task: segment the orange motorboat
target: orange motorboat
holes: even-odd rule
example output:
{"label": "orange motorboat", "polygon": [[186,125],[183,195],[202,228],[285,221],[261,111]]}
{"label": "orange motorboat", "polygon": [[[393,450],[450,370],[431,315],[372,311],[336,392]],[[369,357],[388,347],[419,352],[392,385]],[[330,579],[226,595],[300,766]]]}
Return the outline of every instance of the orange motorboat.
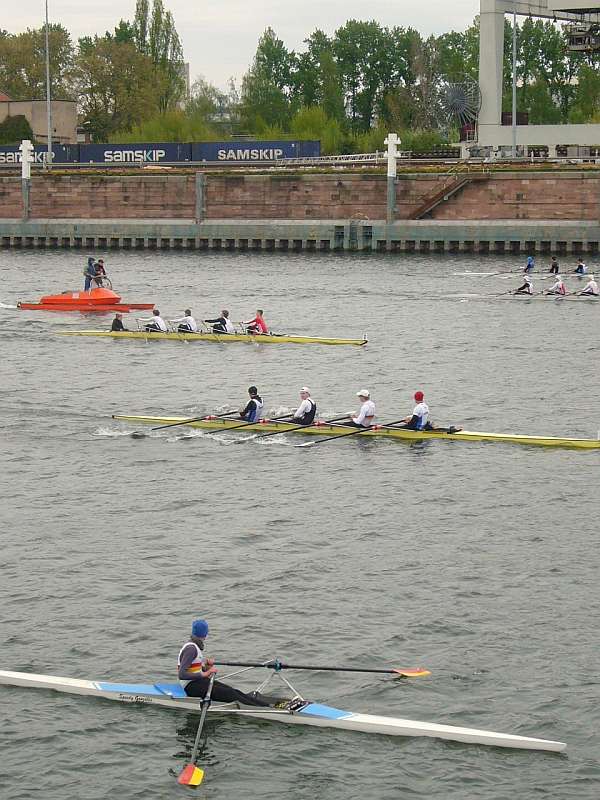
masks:
{"label": "orange motorboat", "polygon": [[85,313],[128,312],[135,310],[149,310],[154,308],[154,303],[122,303],[119,295],[111,289],[101,287],[94,288],[89,291],[66,291],[60,294],[45,296],[37,303],[23,302],[18,302],[16,307],[26,310],[70,311],[76,311]]}

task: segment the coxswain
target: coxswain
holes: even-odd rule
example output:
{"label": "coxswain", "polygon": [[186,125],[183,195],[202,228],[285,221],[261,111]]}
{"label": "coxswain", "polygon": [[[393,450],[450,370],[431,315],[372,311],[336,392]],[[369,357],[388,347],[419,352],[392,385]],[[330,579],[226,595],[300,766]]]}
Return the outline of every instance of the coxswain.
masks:
{"label": "coxswain", "polygon": [[[203,652],[209,629],[208,623],[202,619],[193,621],[190,638],[180,649],[178,660],[178,678],[187,696],[204,698],[209,687],[211,676],[217,673],[213,657],[204,658]],[[258,692],[246,693],[227,684],[215,680],[212,687],[211,699],[218,702],[227,703],[235,703],[250,706],[268,707],[272,705],[267,699],[262,697]]]}
{"label": "coxswain", "polygon": [[264,310],[258,309],[254,318],[246,322],[240,323],[245,326],[248,334],[268,334],[269,332],[267,325],[263,317]]}
{"label": "coxswain", "polygon": [[594,274],[590,274],[588,282],[585,286],[580,293],[580,295],[587,296],[599,296],[599,290],[598,285],[594,278]]}
{"label": "coxswain", "polygon": [[524,276],[524,283],[512,293],[516,295],[518,294],[533,295],[533,284],[531,279],[528,274]]}
{"label": "coxswain", "polygon": [[534,261],[534,257],[530,255],[530,256],[527,257],[527,261],[524,270],[525,273],[531,273],[534,269],[535,262]]}
{"label": "coxswain", "polygon": [[310,389],[307,387],[303,387],[300,391],[301,402],[297,409],[294,413],[290,421],[295,424],[302,425],[304,426],[313,424],[317,409],[316,403],[314,401],[311,397]]}
{"label": "coxswain", "polygon": [[374,402],[370,398],[370,392],[365,389],[361,389],[356,395],[361,402],[361,406],[357,415],[351,417],[351,421],[348,423],[343,423],[358,428],[369,428],[373,423],[376,411]]}
{"label": "coxswain", "polygon": [[574,271],[574,274],[583,275],[587,274],[587,267],[583,260],[580,258],[578,262],[577,266]]}
{"label": "coxswain", "polygon": [[250,386],[248,390],[249,400],[244,408],[240,410],[239,414],[241,419],[250,423],[258,422],[261,418],[263,407],[263,401],[259,394],[256,386]]}
{"label": "coxswain", "polygon": [[213,333],[234,334],[235,330],[233,323],[229,319],[229,310],[222,310],[220,317],[213,319],[205,319],[204,322],[213,325]]}
{"label": "coxswain", "polygon": [[83,272],[84,278],[85,278],[84,291],[88,292],[91,290],[92,284],[95,278],[95,261],[93,257],[88,257],[87,265]]}
{"label": "coxswain", "polygon": [[140,321],[146,323],[145,328],[145,332],[162,332],[167,333],[168,329],[166,323],[162,318],[158,309],[154,309],[152,313],[154,315],[150,318],[140,318]]}
{"label": "coxswain", "polygon": [[191,313],[191,309],[186,309],[184,313],[184,317],[171,320],[172,324],[178,324],[177,331],[181,333],[194,333],[198,332],[198,326]]}
{"label": "coxswain", "polygon": [[551,263],[549,269],[549,273],[557,275],[559,271],[559,264],[556,256],[552,256],[551,259]]}
{"label": "coxswain", "polygon": [[429,412],[429,408],[427,404],[424,400],[424,393],[421,391],[416,391],[414,395],[414,400],[416,404],[413,410],[412,415],[404,419],[404,425],[403,427],[414,430],[431,430],[433,426],[428,422]]}
{"label": "coxswain", "polygon": [[563,296],[566,295],[566,288],[561,276],[557,274],[556,278],[556,282],[547,290],[546,295],[559,295]]}
{"label": "coxswain", "polygon": [[111,332],[120,332],[127,331],[123,324],[122,319],[123,315],[120,313],[116,313],[114,318],[112,322]]}
{"label": "coxswain", "polygon": [[99,259],[94,265],[94,282],[98,288],[101,288],[103,284],[103,280],[107,275],[104,265],[104,259]]}

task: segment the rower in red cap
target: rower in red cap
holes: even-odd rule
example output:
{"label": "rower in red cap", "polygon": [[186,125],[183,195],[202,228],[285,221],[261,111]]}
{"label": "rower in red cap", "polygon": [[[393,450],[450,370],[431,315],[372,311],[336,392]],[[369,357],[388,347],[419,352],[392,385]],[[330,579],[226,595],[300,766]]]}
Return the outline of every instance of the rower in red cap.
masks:
{"label": "rower in red cap", "polygon": [[424,401],[424,395],[422,391],[416,391],[414,395],[414,399],[416,403],[411,416],[405,418],[404,423],[405,423],[404,427],[415,430],[431,430],[432,426],[428,421],[429,411],[429,407]]}

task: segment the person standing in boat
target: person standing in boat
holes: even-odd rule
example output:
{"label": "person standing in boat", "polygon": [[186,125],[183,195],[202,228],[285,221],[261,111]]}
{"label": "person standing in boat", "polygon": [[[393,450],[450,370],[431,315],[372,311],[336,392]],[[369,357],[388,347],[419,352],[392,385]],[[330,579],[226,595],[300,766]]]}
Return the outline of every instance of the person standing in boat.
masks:
{"label": "person standing in boat", "polygon": [[111,332],[125,332],[128,330],[124,326],[122,320],[123,315],[120,313],[116,313],[114,318],[112,322]]}
{"label": "person standing in boat", "polygon": [[556,256],[552,256],[551,258],[551,262],[549,270],[549,273],[557,275],[559,272],[559,264]]}
{"label": "person standing in boat", "polygon": [[249,400],[244,408],[240,410],[239,414],[241,419],[249,423],[259,422],[263,409],[263,401],[259,394],[256,386],[250,386],[248,390]]}
{"label": "person standing in boat", "polygon": [[556,282],[547,290],[546,295],[558,295],[562,296],[566,295],[566,287],[560,275],[556,275]]}
{"label": "person standing in boat", "polygon": [[587,283],[579,294],[582,296],[590,296],[599,297],[599,290],[598,283],[596,282],[593,274],[589,274],[589,279]]}
{"label": "person standing in boat", "polygon": [[291,418],[290,422],[300,425],[309,425],[313,424],[317,410],[317,405],[311,397],[310,389],[307,387],[303,387],[300,392],[301,403]]}
{"label": "person standing in boat", "polygon": [[85,292],[89,292],[92,287],[92,282],[94,281],[96,273],[95,270],[95,261],[93,257],[88,257],[87,265],[83,272],[84,278],[85,278],[84,289]]}
{"label": "person standing in boat", "polygon": [[[177,663],[178,669],[178,679],[186,694],[190,697],[197,697],[204,698],[209,687],[211,676],[218,674],[212,658],[205,658],[203,652],[209,631],[208,623],[202,619],[193,621],[190,639],[180,649]],[[246,693],[227,684],[214,680],[212,688],[211,699],[218,702],[227,703],[236,703],[249,706],[270,707],[271,703],[256,692]]]}
{"label": "person standing in boat", "polygon": [[141,322],[145,323],[145,332],[161,332],[168,333],[168,328],[165,322],[162,318],[158,309],[154,309],[152,313],[154,315],[150,318],[140,318]]}
{"label": "person standing in boat", "polygon": [[190,309],[186,309],[184,313],[184,317],[171,320],[172,324],[178,324],[177,332],[184,333],[194,333],[198,332],[198,326],[192,314]]}
{"label": "person standing in boat", "polygon": [[221,316],[213,319],[205,319],[204,322],[213,325],[213,333],[232,334],[236,332],[233,324],[229,318],[229,311],[225,309],[221,311]]}
{"label": "person standing in boat", "polygon": [[528,275],[524,275],[524,283],[519,287],[515,290],[513,294],[518,294],[533,295],[533,284],[531,279]]}
{"label": "person standing in boat", "polygon": [[99,289],[103,286],[103,279],[107,277],[107,274],[104,265],[104,259],[99,259],[94,265],[94,277],[93,281]]}
{"label": "person standing in boat", "polygon": [[370,398],[370,391],[363,389],[356,394],[362,404],[357,415],[351,417],[350,423],[343,423],[357,428],[370,428],[373,424],[376,413],[375,403]]}
{"label": "person standing in boat", "polygon": [[574,271],[574,274],[583,275],[587,274],[587,267],[583,260],[580,258],[578,262],[577,266]]}
{"label": "person standing in boat", "polygon": [[406,417],[403,421],[403,427],[413,430],[431,430],[433,426],[428,422],[429,412],[429,408],[427,404],[424,400],[424,393],[420,390],[415,392],[414,396],[414,400],[416,404],[414,408],[411,416]]}
{"label": "person standing in boat", "polygon": [[527,257],[526,267],[525,265],[524,271],[527,275],[527,273],[531,273],[534,269],[535,264],[534,257],[530,255],[530,256]]}
{"label": "person standing in boat", "polygon": [[258,309],[254,318],[246,322],[241,322],[242,325],[246,326],[247,333],[252,334],[268,334],[269,332],[268,327],[263,317],[264,310]]}

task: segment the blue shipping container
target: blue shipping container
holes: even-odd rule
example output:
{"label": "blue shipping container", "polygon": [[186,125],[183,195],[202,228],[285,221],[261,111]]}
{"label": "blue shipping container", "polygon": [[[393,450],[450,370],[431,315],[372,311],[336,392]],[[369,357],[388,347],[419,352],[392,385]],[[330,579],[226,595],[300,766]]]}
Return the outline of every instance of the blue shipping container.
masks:
{"label": "blue shipping container", "polygon": [[79,163],[129,164],[182,162],[189,161],[191,157],[191,145],[187,143],[135,143],[131,144],[88,144],[79,146]]}
{"label": "blue shipping container", "polygon": [[273,161],[283,158],[315,157],[320,155],[320,141],[283,141],[228,141],[192,144],[192,161],[199,161],[232,163],[266,161]]}
{"label": "blue shipping container", "polygon": [[[19,164],[21,163],[21,154],[18,146],[12,145],[4,145],[0,147],[0,166]],[[68,157],[67,147],[57,144],[52,146],[53,157],[53,161],[63,163],[69,160]],[[34,147],[34,165],[41,165],[45,162],[47,155],[47,147],[38,145]]]}

